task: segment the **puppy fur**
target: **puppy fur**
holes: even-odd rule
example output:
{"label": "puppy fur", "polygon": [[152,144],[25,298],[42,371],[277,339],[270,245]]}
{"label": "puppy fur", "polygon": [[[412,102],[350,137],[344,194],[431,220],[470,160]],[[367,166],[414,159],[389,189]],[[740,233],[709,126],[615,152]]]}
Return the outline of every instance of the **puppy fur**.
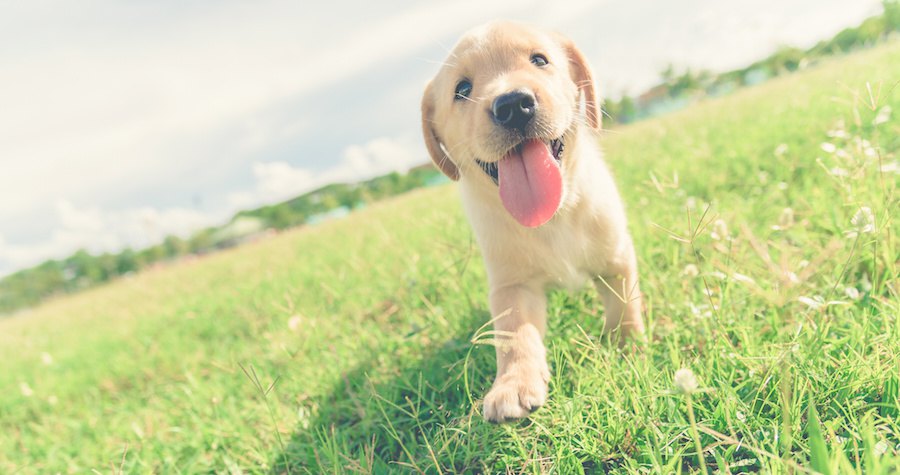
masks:
{"label": "puppy fur", "polygon": [[[546,329],[546,290],[556,287],[579,289],[591,281],[602,296],[605,312],[605,329],[621,341],[625,336],[643,333],[638,275],[632,242],[627,230],[625,211],[613,180],[602,159],[597,137],[601,117],[592,72],[581,52],[564,36],[514,22],[494,22],[468,31],[456,45],[434,79],[427,85],[422,102],[422,125],[427,148],[438,169],[458,182],[464,207],[480,247],[488,274],[490,308],[497,337],[497,375],[492,387],[483,400],[483,414],[491,422],[522,418],[546,402],[550,373],[542,340]],[[517,222],[503,206],[496,183],[476,161],[496,163],[527,139],[561,140],[565,147],[559,162],[563,185],[561,204],[551,219],[539,227],[529,228]],[[519,132],[499,126],[491,105],[499,95],[521,90],[533,92],[536,104],[532,126]],[[471,82],[469,97],[457,97],[457,87],[463,80]],[[543,55],[548,65],[534,64],[535,54]]]}

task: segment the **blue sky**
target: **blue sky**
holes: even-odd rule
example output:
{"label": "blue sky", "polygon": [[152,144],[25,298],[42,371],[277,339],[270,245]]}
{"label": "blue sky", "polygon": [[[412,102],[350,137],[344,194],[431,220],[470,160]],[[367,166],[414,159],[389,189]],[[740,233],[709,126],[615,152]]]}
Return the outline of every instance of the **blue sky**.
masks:
{"label": "blue sky", "polygon": [[720,70],[744,66],[785,44],[807,46],[880,11],[880,0],[605,0],[412,2],[180,1],[134,2],[97,0],[16,2],[0,0],[0,275],[84,248],[96,253],[149,245],[169,234],[188,235],[197,228],[226,221],[236,210],[279,201],[329,182],[362,179],[428,161],[419,136],[419,103],[422,87],[463,30],[498,17],[518,19],[559,30],[573,38],[590,58],[604,94],[637,93],[654,84],[665,64]]}

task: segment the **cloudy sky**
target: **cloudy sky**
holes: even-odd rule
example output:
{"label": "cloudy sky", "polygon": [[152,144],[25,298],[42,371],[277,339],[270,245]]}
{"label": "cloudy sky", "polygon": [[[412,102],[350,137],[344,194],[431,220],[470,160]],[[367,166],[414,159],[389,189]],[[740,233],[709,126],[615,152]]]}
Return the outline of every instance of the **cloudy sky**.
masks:
{"label": "cloudy sky", "polygon": [[26,1],[0,0],[0,275],[84,248],[96,252],[151,245],[167,234],[189,235],[193,229],[227,220],[237,210],[284,199],[329,182],[361,179],[428,161],[418,134],[420,90],[462,31],[494,18],[513,18],[555,28],[573,37],[591,60],[606,94],[637,93],[654,83],[665,64],[720,70],[743,66],[785,44],[807,46],[880,11],[880,0],[657,0],[453,1],[313,2],[248,0],[139,2],[99,0]]}

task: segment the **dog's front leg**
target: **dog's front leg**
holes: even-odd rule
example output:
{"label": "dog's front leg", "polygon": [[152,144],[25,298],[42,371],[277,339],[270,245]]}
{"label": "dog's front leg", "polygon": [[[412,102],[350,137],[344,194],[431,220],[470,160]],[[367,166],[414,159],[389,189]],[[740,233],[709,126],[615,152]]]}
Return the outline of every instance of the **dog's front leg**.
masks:
{"label": "dog's front leg", "polygon": [[546,359],[546,351],[542,340],[546,327],[546,297],[543,289],[524,285],[514,285],[491,290],[491,313],[495,317],[494,327],[497,332],[497,376],[491,389],[485,397],[483,413],[486,419],[497,422],[524,417],[546,402],[548,381],[550,374]]}
{"label": "dog's front leg", "polygon": [[595,285],[603,300],[605,313],[605,331],[621,344],[624,344],[625,338],[645,333],[641,312],[642,308],[641,294],[638,283],[637,263],[634,254],[633,247],[629,246],[622,259],[615,262],[607,271],[606,275],[595,278]]}

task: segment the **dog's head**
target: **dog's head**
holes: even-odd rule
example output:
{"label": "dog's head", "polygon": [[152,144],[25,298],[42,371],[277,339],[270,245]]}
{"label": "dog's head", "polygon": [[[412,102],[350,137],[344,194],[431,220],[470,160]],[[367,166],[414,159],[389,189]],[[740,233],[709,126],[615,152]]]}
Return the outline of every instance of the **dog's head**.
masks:
{"label": "dog's head", "polygon": [[423,130],[428,151],[440,170],[452,179],[480,180],[483,186],[499,187],[500,200],[512,216],[523,225],[533,227],[543,224],[555,214],[562,202],[566,162],[565,147],[581,126],[600,128],[600,118],[592,73],[582,54],[571,41],[557,34],[510,22],[496,22],[471,30],[458,43],[437,75],[426,88],[422,103]]}

